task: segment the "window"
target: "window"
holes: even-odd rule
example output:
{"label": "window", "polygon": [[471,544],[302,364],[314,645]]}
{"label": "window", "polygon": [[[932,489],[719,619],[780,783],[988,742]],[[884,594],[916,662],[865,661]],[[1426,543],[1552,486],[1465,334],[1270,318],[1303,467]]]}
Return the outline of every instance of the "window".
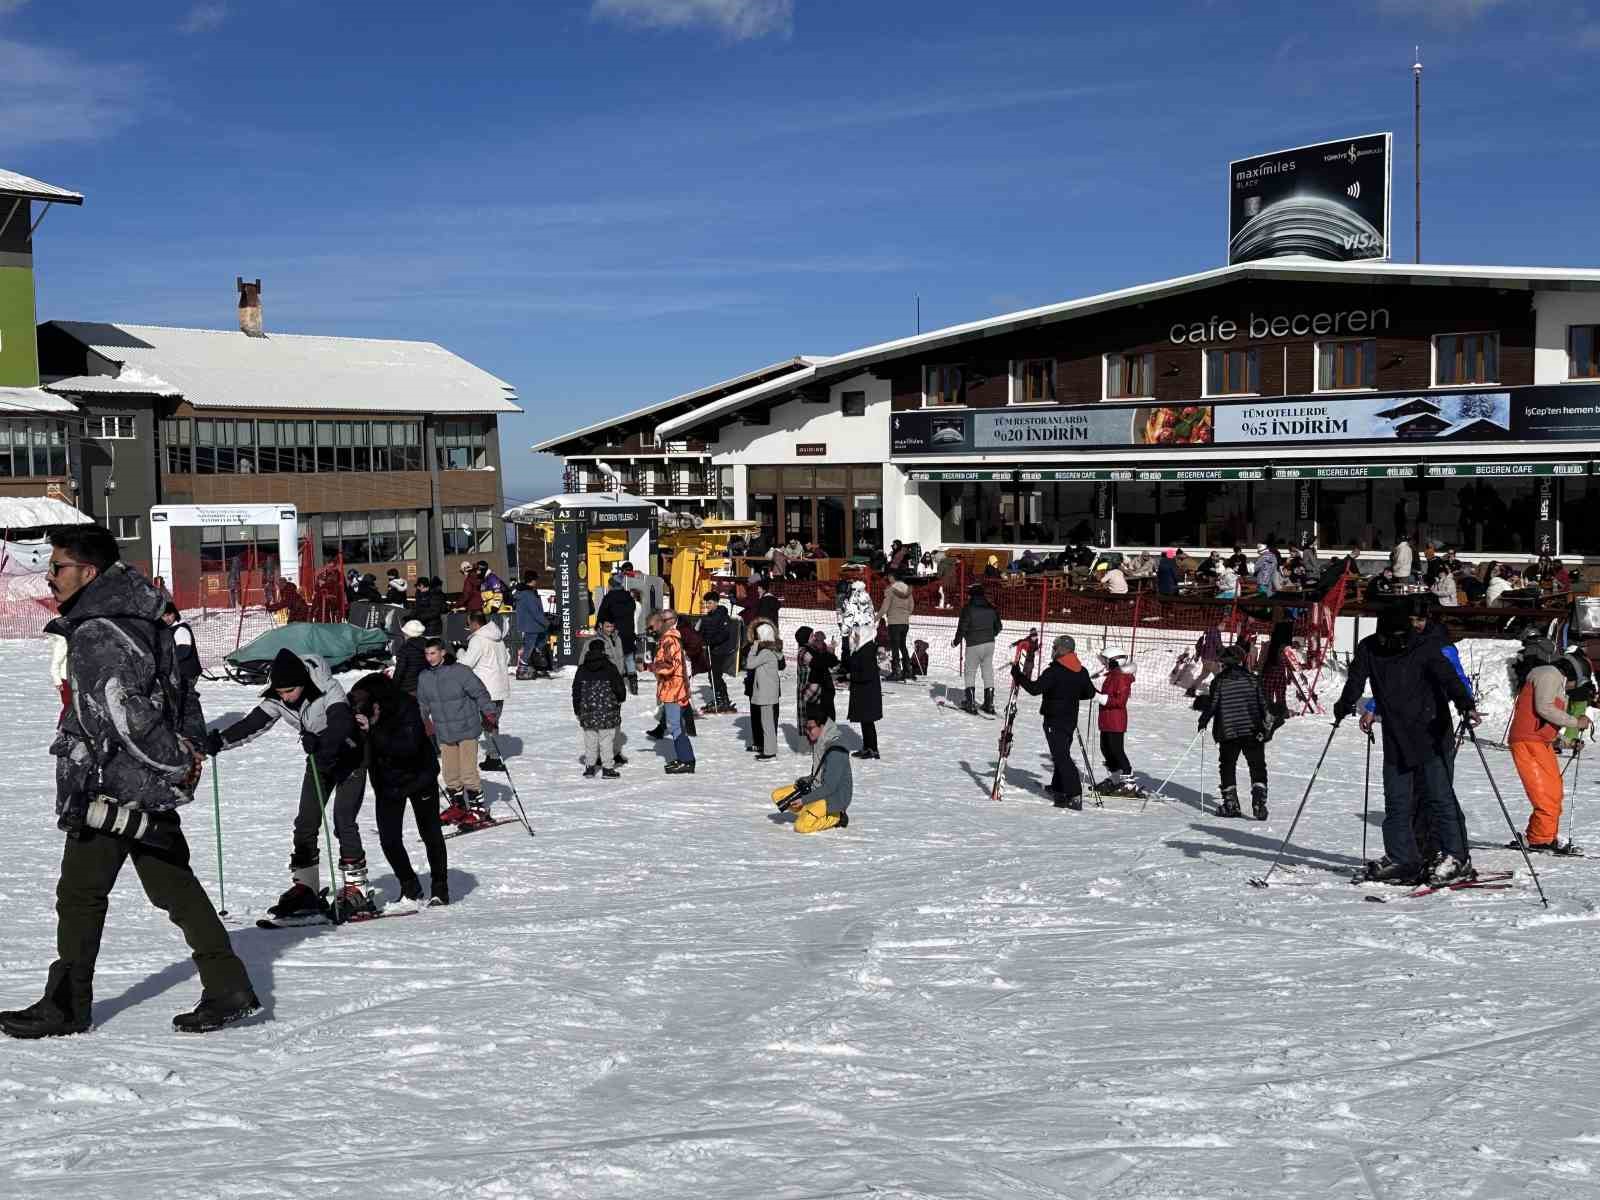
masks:
{"label": "window", "polygon": [[0,478],[35,476],[61,476],[67,473],[66,425],[61,422],[0,421]]}
{"label": "window", "polygon": [[336,452],[334,442],[334,422],[318,421],[315,425],[316,443],[316,468],[318,472],[334,472],[336,468]]}
{"label": "window", "polygon": [[187,474],[192,472],[192,421],[188,418],[167,418],[162,421],[162,435],[165,469],[168,474]]}
{"label": "window", "polygon": [[451,420],[439,422],[435,437],[437,466],[441,470],[469,470],[486,468],[488,464],[487,449],[487,426],[485,422],[473,420]]}
{"label": "window", "polygon": [[1054,403],[1056,399],[1056,362],[1052,359],[1021,360],[1016,367],[1012,401],[1017,404]]}
{"label": "window", "polygon": [[216,473],[216,459],[214,422],[210,420],[195,420],[194,472],[199,475],[211,475]]}
{"label": "window", "polygon": [[865,415],[866,409],[866,391],[846,391],[841,393],[841,414],[845,417],[861,417]]}
{"label": "window", "polygon": [[1347,341],[1322,342],[1317,345],[1318,364],[1317,389],[1323,391],[1355,389],[1370,389],[1376,387],[1376,342],[1373,338]]}
{"label": "window", "polygon": [[341,552],[346,563],[364,563],[372,560],[369,538],[369,514],[363,513],[342,514],[340,521],[341,536],[340,540]]}
{"label": "window", "polygon": [[105,440],[127,440],[135,438],[135,420],[133,416],[102,415],[98,417],[90,417],[85,420],[85,436]]}
{"label": "window", "polygon": [[1569,327],[1568,342],[1569,360],[1568,379],[1600,379],[1600,325],[1576,325]]}
{"label": "window", "polygon": [[1260,394],[1260,366],[1259,349],[1245,349],[1209,350],[1205,352],[1206,380],[1206,396]]}
{"label": "window", "polygon": [[493,514],[487,509],[445,509],[442,516],[441,537],[445,556],[488,555],[493,549]]}
{"label": "window", "polygon": [[140,527],[141,523],[139,514],[127,516],[114,516],[112,530],[117,541],[129,541],[138,540],[141,536]]}
{"label": "window", "polygon": [[931,366],[926,368],[925,385],[925,405],[933,407],[963,406],[966,402],[964,369],[959,366]]}
{"label": "window", "polygon": [[1443,334],[1435,338],[1435,386],[1494,383],[1499,381],[1498,353],[1500,336],[1496,333]]}
{"label": "window", "polygon": [[1106,399],[1154,398],[1154,354],[1147,353],[1135,355],[1112,354],[1105,357]]}

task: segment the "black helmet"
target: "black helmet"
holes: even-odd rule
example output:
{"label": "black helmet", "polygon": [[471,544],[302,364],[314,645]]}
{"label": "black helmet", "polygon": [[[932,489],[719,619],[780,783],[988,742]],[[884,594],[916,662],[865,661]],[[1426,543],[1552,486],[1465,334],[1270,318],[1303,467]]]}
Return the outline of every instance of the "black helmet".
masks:
{"label": "black helmet", "polygon": [[1593,678],[1593,671],[1587,658],[1579,650],[1570,650],[1559,657],[1554,664],[1568,680],[1572,684],[1580,687],[1591,682]]}

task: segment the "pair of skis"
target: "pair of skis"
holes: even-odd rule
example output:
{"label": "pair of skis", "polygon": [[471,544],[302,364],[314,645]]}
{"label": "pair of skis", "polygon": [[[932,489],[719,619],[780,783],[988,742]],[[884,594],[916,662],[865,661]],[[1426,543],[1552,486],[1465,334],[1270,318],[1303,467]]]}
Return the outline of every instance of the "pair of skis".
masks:
{"label": "pair of skis", "polygon": [[1397,899],[1421,898],[1443,892],[1479,889],[1484,890],[1510,890],[1514,871],[1482,873],[1471,879],[1462,879],[1443,884],[1423,886],[1403,894],[1386,896],[1369,894],[1364,897],[1368,902],[1387,903]]}
{"label": "pair of skis", "polygon": [[[998,759],[990,794],[993,801],[1001,801],[1005,769],[1014,743],[1014,724],[1017,713],[1020,683],[1013,674],[1006,705],[1001,718],[1001,727],[998,745]],[[1023,677],[1031,679],[1039,644],[1039,630],[1033,629],[1023,638],[1013,643],[1011,666],[1020,671]]]}

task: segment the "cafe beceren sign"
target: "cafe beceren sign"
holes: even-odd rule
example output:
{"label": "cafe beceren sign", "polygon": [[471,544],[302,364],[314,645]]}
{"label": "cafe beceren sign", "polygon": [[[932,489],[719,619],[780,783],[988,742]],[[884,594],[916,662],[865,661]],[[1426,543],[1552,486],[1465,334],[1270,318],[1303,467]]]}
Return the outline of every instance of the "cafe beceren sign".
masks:
{"label": "cafe beceren sign", "polygon": [[1224,318],[1214,314],[1204,321],[1174,323],[1168,330],[1169,341],[1175,344],[1202,344],[1233,341],[1242,337],[1251,341],[1295,337],[1328,336],[1385,332],[1391,328],[1391,316],[1387,307],[1331,312],[1260,315],[1252,312],[1242,321]]}

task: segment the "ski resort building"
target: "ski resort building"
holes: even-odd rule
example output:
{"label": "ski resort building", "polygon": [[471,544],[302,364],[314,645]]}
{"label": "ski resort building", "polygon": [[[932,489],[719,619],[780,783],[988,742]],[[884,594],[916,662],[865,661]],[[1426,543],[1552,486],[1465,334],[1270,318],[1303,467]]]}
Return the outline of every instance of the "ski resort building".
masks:
{"label": "ski resort building", "polygon": [[1126,551],[1178,545],[1195,551],[1315,536],[1322,547],[1386,551],[1401,532],[1453,545],[1472,558],[1552,553],[1600,560],[1600,270],[1274,259],[1235,265],[964,324],[830,356],[802,356],[545,441],[534,448],[564,457],[570,490],[638,489],[638,479],[695,482],[671,503],[760,523],[766,537],[819,544],[830,557],[858,553],[895,538],[932,545],[1019,550],[1078,541]]}

